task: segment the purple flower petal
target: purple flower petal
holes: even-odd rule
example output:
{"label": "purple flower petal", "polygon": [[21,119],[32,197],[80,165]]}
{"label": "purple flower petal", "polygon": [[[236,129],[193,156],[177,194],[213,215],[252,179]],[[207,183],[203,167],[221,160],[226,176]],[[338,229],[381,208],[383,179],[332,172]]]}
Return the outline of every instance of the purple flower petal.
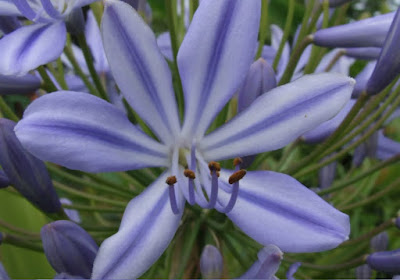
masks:
{"label": "purple flower petal", "polygon": [[376,62],[377,61],[370,61],[359,74],[355,77],[356,83],[352,94],[352,98],[357,98],[366,88],[367,83],[371,76],[371,75],[375,68]]}
{"label": "purple flower petal", "polygon": [[[275,244],[285,252],[317,252],[332,249],[347,239],[350,231],[349,217],[345,214],[341,213],[310,190],[293,178],[284,174],[266,171],[249,171],[240,182],[239,196],[233,210],[227,214],[230,219],[249,236],[264,245]],[[218,199],[225,204],[230,198],[231,185],[221,184],[221,191]],[[220,176],[221,182],[226,182],[231,173],[223,169]]]}
{"label": "purple flower petal", "polygon": [[341,110],[348,101],[354,85],[354,80],[339,74],[326,73],[307,75],[293,82],[276,88],[261,96],[253,102],[251,106],[239,114],[233,119],[201,140],[199,147],[203,152],[205,160],[218,160],[255,154],[280,148],[286,145],[307,131],[332,118]]}
{"label": "purple flower petal", "polygon": [[257,253],[258,258],[248,271],[241,276],[240,275],[240,279],[275,279],[275,274],[278,270],[283,256],[283,252],[276,246],[270,244],[260,250],[258,254]]}
{"label": "purple flower petal", "polygon": [[178,64],[185,96],[185,121],[183,127],[183,136],[190,138],[194,136],[202,136],[216,115],[230,99],[243,81],[252,62],[257,41],[258,28],[260,15],[260,1],[225,1],[203,0],[195,14],[178,53]]}
{"label": "purple flower petal", "polygon": [[387,86],[391,83],[400,72],[400,52],[399,48],[400,34],[400,9],[399,7],[391,25],[383,46],[382,51],[380,55],[374,70],[367,84],[366,90],[368,94],[376,94],[383,90]]}
{"label": "purple flower petal", "polygon": [[347,48],[346,51],[346,56],[352,57],[357,59],[372,60],[376,59],[379,57],[381,50],[381,48],[375,47],[362,47],[358,48]]}
{"label": "purple flower petal", "polygon": [[163,32],[165,33],[161,33],[157,38],[157,43],[158,47],[163,55],[165,56],[165,58],[171,61],[173,61],[174,58],[173,57],[172,47],[171,43],[170,36],[169,32]]}
{"label": "purple flower petal", "polygon": [[23,76],[10,76],[0,75],[0,95],[15,94],[24,94],[33,93],[39,88],[41,84],[41,80],[33,74],[28,74]]}
{"label": "purple flower petal", "polygon": [[62,52],[65,44],[66,36],[66,30],[65,25],[62,21],[47,25],[35,24],[22,27],[4,36],[0,41],[0,51],[1,55],[0,64],[0,73],[4,75],[21,75],[25,74],[29,71],[58,58]]}
{"label": "purple flower petal", "polygon": [[97,97],[83,93],[61,91],[46,95],[34,101],[25,111],[23,120],[19,122],[15,129],[17,136],[27,150],[43,160],[54,162],[72,169],[76,169],[91,172],[99,172],[120,171],[152,166],[164,166],[168,164],[167,147],[156,142],[132,125],[124,114],[114,106]]}
{"label": "purple flower petal", "polygon": [[[161,255],[167,247],[172,239],[180,223],[181,215],[176,215],[172,212],[168,194],[168,187],[165,182],[168,172],[162,175],[140,195],[131,200],[126,209],[118,232],[104,241],[101,245],[100,249],[95,261],[92,276],[93,279],[133,279],[138,277],[144,273]],[[185,201],[182,196],[178,203],[182,209]]]}
{"label": "purple flower petal", "polygon": [[[284,71],[289,61],[290,55],[290,48],[289,43],[285,42],[283,50],[280,59],[278,63],[277,72],[277,79],[279,80],[283,74]],[[278,51],[280,43],[281,43],[283,36],[283,31],[279,26],[272,24],[270,28],[271,28],[271,46],[277,51]]]}
{"label": "purple flower petal", "polygon": [[349,101],[341,111],[333,118],[321,124],[317,127],[309,131],[302,135],[302,138],[305,142],[310,143],[318,143],[323,141],[324,140],[333,133],[333,131],[337,128],[347,115],[355,104],[355,100],[349,100]]}
{"label": "purple flower petal", "polygon": [[109,67],[107,59],[105,55],[103,44],[99,27],[97,22],[92,11],[90,10],[87,15],[87,20],[85,28],[85,32],[86,38],[95,62],[95,67],[98,72],[109,72]]}
{"label": "purple flower petal", "polygon": [[3,16],[21,16],[21,13],[16,6],[14,2],[14,0],[1,0],[0,3],[0,15]]}
{"label": "purple flower petal", "polygon": [[400,143],[389,138],[385,136],[384,135],[382,131],[378,131],[378,144],[376,153],[376,157],[381,160],[385,160],[390,158],[398,154],[400,154]]}
{"label": "purple flower petal", "polygon": [[[350,66],[356,61],[352,58],[344,56],[341,56],[330,69],[329,72],[334,73],[340,73],[345,75],[349,75],[350,70]],[[318,66],[315,70],[314,73],[326,72],[325,71],[325,70],[330,64],[335,57],[340,52],[344,50],[340,49],[334,49],[326,54],[322,59]]]}
{"label": "purple flower petal", "polygon": [[373,253],[367,257],[366,262],[371,268],[380,271],[391,274],[399,274],[400,272],[400,249],[395,250],[391,251],[377,252]]}
{"label": "purple flower petal", "polygon": [[316,45],[328,47],[381,47],[383,44],[392,21],[394,17],[394,13],[387,13],[389,14],[380,15],[351,23],[319,30],[314,35],[314,42]]}
{"label": "purple flower petal", "polygon": [[143,21],[140,15],[129,5],[121,1],[111,0],[107,0],[102,22],[102,26],[103,40],[106,54],[109,61],[112,72],[119,87],[127,100],[132,107],[142,118],[159,138],[164,143],[171,144],[174,142],[174,138],[179,132],[180,127],[175,99],[172,84],[171,74],[166,61],[158,49],[154,35],[151,30]]}

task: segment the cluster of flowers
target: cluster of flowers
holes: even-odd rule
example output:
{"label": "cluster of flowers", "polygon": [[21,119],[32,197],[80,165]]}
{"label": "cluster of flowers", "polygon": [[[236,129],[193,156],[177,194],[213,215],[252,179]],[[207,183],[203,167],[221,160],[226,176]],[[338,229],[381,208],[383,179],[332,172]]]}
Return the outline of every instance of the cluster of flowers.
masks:
{"label": "cluster of flowers", "polygon": [[[354,22],[326,28],[330,18],[328,7],[340,9],[350,1],[308,1],[303,22],[295,34],[292,46],[287,42],[289,33],[271,25],[271,45],[264,45],[265,26],[261,26],[267,1],[202,0],[195,10],[192,2],[180,0],[177,8],[166,2],[170,31],[156,38],[147,23],[151,21],[151,8],[145,1],[123,0],[0,0],[0,91],[1,95],[30,94],[32,100],[20,119],[0,96],[0,109],[5,118],[0,118],[0,188],[13,193],[8,186],[12,186],[33,205],[55,221],[44,226],[41,231],[42,250],[59,278],[130,279],[142,276],[160,258],[177,235],[184,240],[194,228],[214,223],[216,228],[224,226],[219,221],[227,221],[234,231],[244,233],[259,244],[258,260],[240,277],[274,279],[285,253],[319,252],[333,249],[350,238],[350,217],[338,210],[320,196],[332,185],[340,156],[357,147],[353,155],[353,166],[360,166],[366,156],[373,156],[383,161],[377,170],[399,160],[400,144],[386,137],[382,127],[398,116],[399,90],[396,78],[400,72],[400,10]],[[80,209],[97,211],[100,204],[126,206],[117,232],[98,242],[84,229],[95,222],[109,219],[100,213],[82,218],[70,200],[58,198],[61,194],[71,199],[76,195],[88,203]],[[272,169],[301,177],[305,167],[319,159],[320,177],[318,190],[314,191],[287,174],[265,170],[265,152],[278,150],[289,144],[281,156],[278,167]],[[376,252],[360,259],[372,268],[392,275],[400,274],[400,251]],[[207,245],[199,258],[199,267],[204,278],[222,277],[223,258],[218,247]],[[91,173],[128,171],[121,176],[144,188],[129,188],[95,175],[71,172],[61,167]],[[308,145],[324,142],[296,165],[290,165],[290,156],[300,142]],[[31,241],[8,232],[6,227],[0,241],[28,248]],[[51,180],[48,169],[56,176],[88,186],[79,191]],[[371,60],[354,79],[348,76],[355,59]],[[286,276],[291,279],[301,263],[294,263]],[[177,25],[179,16],[184,36],[181,41]],[[0,262],[0,279],[8,277]],[[388,224],[400,226],[399,217]],[[325,54],[322,47],[335,48]],[[134,198],[126,203],[117,198]],[[121,219],[117,213],[110,220]],[[218,213],[225,214],[234,225]],[[323,9],[324,17],[317,19]]]}

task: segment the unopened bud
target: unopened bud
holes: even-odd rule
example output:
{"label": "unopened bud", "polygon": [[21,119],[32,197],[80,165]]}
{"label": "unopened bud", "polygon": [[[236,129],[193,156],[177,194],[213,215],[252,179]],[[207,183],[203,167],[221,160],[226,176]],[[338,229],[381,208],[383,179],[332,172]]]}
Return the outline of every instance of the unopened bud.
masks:
{"label": "unopened bud", "polygon": [[221,254],[219,250],[214,246],[210,245],[206,245],[203,250],[200,259],[200,270],[203,278],[208,279],[212,279],[221,278],[223,270],[223,259]]}
{"label": "unopened bud", "polygon": [[281,261],[283,257],[283,253],[277,246],[273,245],[268,245],[260,250],[258,254],[258,259],[250,268],[247,272],[240,277],[242,279],[272,279],[279,268]]}
{"label": "unopened bud", "polygon": [[372,271],[368,264],[363,264],[365,265],[358,266],[356,269],[356,278],[359,279],[371,279],[372,275]]}
{"label": "unopened bud", "polygon": [[91,236],[86,231],[76,224],[72,222],[64,220],[58,220],[42,227],[41,232],[41,236],[43,244],[43,248],[48,261],[57,273],[66,273],[75,276],[80,276],[84,278],[90,278],[94,260],[98,250],[98,246]]}
{"label": "unopened bud", "polygon": [[376,270],[390,274],[400,274],[400,249],[397,250],[372,253],[373,254],[369,255],[366,261],[371,268]]}
{"label": "unopened bud", "polygon": [[371,245],[372,250],[376,252],[383,251],[387,250],[389,241],[388,233],[385,231],[383,232],[382,232],[373,237],[370,242],[370,247]]}

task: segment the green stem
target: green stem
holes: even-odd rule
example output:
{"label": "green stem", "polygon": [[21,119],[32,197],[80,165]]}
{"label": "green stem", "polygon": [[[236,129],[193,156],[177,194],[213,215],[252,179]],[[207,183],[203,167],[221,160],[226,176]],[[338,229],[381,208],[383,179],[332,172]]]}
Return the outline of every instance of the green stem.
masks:
{"label": "green stem", "polygon": [[47,164],[49,171],[53,174],[61,177],[72,183],[79,184],[77,185],[84,186],[107,193],[115,195],[125,199],[130,197],[129,196],[133,194],[126,189],[123,189],[123,191],[115,189],[114,188],[113,186],[102,185],[94,182],[89,181],[79,177],[75,176],[70,173],[66,172],[55,166],[51,164]]}
{"label": "green stem", "polygon": [[5,115],[5,117],[15,122],[18,122],[19,120],[19,119],[16,114],[15,114],[4,100],[3,97],[0,96],[0,108],[1,112]]}
{"label": "green stem", "polygon": [[89,47],[87,44],[86,38],[84,34],[85,33],[81,33],[76,36],[80,47],[81,47],[88,69],[93,81],[100,96],[102,98],[108,101],[109,101],[108,95],[107,94],[102,84],[98,74],[94,66],[94,61]]}
{"label": "green stem", "polygon": [[284,46],[287,41],[288,40],[292,25],[295,7],[295,1],[293,0],[289,0],[287,17],[286,18],[286,22],[285,24],[283,36],[280,43],[277,54],[276,55],[273,63],[273,67],[275,71],[276,71],[278,64],[279,61],[283,51]]}
{"label": "green stem", "polygon": [[65,76],[63,64],[61,58],[58,58],[57,61],[57,67],[58,77],[58,81],[60,85],[64,90],[68,90],[68,86],[65,79]]}
{"label": "green stem", "polygon": [[44,67],[45,66],[39,66],[37,69],[40,75],[45,83],[44,84],[44,88],[45,88],[47,92],[53,92],[58,91],[57,87],[56,86],[51,79]]}
{"label": "green stem", "polygon": [[[365,255],[363,255],[356,258],[354,259],[340,264],[324,265],[319,265],[311,263],[305,262],[300,262],[302,263],[302,267],[311,268],[315,270],[324,271],[334,271],[353,268],[365,262]],[[284,259],[292,263],[297,262],[297,260],[295,260],[290,257],[285,256]]]}
{"label": "green stem", "polygon": [[79,197],[86,198],[90,200],[101,202],[116,206],[120,206],[125,207],[127,203],[127,202],[115,200],[116,199],[110,199],[90,194],[71,188],[63,184],[56,181],[53,181],[54,186],[58,189],[66,192],[72,195]]}
{"label": "green stem", "polygon": [[289,145],[284,148],[282,156],[277,166],[277,170],[280,171],[282,170],[284,166],[286,166],[287,163],[290,158],[290,156],[289,156],[291,153],[297,146],[300,142],[301,141],[299,137],[298,139],[297,139]]}
{"label": "green stem", "polygon": [[346,51],[345,50],[342,50],[338,51],[336,55],[333,58],[328,65],[324,70],[324,72],[329,72],[340,58],[344,55]]}
{"label": "green stem", "polygon": [[342,207],[339,208],[340,211],[348,211],[361,206],[364,206],[377,200],[384,196],[391,191],[396,188],[400,186],[400,179],[397,180],[379,192],[376,193],[371,196],[368,197],[368,198],[358,202]]}
{"label": "green stem", "polygon": [[29,240],[27,240],[16,235],[8,233],[2,233],[2,237],[3,237],[2,241],[3,243],[12,245],[17,247],[29,249],[34,251],[43,252],[43,247],[40,245]]}
{"label": "green stem", "polygon": [[368,240],[378,234],[393,226],[395,223],[396,218],[393,218],[387,221],[386,221],[377,227],[370,231],[356,238],[348,240],[339,245],[341,246],[339,247],[349,246],[363,241]]}
{"label": "green stem", "polygon": [[70,205],[68,204],[63,204],[63,207],[67,209],[75,209],[81,211],[94,212],[98,212],[117,213],[123,213],[125,209],[123,208],[115,208],[98,206],[94,206],[75,204]]}
{"label": "green stem", "polygon": [[37,233],[25,230],[25,229],[17,227],[4,221],[0,219],[0,227],[2,227],[11,231],[17,234],[25,236],[27,239],[36,240],[40,240],[40,235]]}
{"label": "green stem", "polygon": [[256,54],[256,58],[257,60],[261,56],[267,35],[268,29],[268,14],[269,0],[262,0],[261,13],[260,23],[259,38],[258,46]]}

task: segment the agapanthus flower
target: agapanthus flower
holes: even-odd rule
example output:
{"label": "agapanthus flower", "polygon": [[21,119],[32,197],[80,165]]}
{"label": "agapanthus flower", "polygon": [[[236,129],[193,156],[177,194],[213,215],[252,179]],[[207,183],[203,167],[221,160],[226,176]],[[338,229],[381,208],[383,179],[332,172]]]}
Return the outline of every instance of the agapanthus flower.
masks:
{"label": "agapanthus flower", "polygon": [[[256,241],[264,245],[274,243],[286,252],[314,252],[334,248],[349,236],[348,216],[338,211],[290,176],[268,171],[246,172],[240,169],[240,158],[234,161],[235,171],[221,169],[216,161],[255,154],[281,148],[308,130],[333,117],[349,100],[355,80],[339,74],[322,74],[305,76],[289,84],[276,88],[261,96],[233,119],[216,130],[206,134],[209,125],[242,83],[253,60],[260,16],[260,1],[202,1],[195,14],[180,48],[177,59],[185,98],[184,122],[181,128],[168,65],[157,47],[155,36],[137,13],[128,4],[114,0],[106,0],[102,23],[103,41],[110,67],[118,85],[127,101],[153,132],[157,140],[153,139],[131,123],[123,113],[110,103],[89,94],[63,91],[46,95],[35,100],[26,110],[23,119],[16,128],[17,135],[27,149],[40,158],[71,168],[91,172],[121,171],[156,166],[167,168],[143,193],[133,199],[127,206],[118,232],[103,242],[94,264],[92,278],[132,278],[140,276],[159,258],[172,239],[179,225],[186,201],[208,209],[214,208],[228,216],[235,224]],[[208,200],[203,193],[203,189],[207,192]]]}
{"label": "agapanthus flower", "polygon": [[77,9],[99,0],[18,0],[13,1],[5,0],[0,0],[0,15],[5,16],[20,16],[25,17],[33,22],[33,24],[20,27],[14,31],[4,36],[0,40],[0,74],[7,75],[22,75],[42,65],[57,59],[61,54],[64,48],[66,39],[67,27],[66,23],[75,12],[81,12]]}

